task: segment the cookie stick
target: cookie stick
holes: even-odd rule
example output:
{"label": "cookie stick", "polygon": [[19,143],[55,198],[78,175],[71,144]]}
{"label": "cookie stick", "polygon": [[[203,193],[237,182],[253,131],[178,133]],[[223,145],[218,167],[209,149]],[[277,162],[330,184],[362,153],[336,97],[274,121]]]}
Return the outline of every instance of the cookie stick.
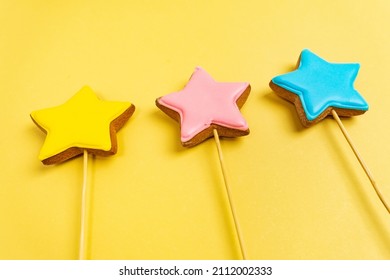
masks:
{"label": "cookie stick", "polygon": [[135,106],[129,102],[105,101],[99,99],[90,87],[85,86],[70,99],[63,104],[55,107],[34,111],[30,115],[33,121],[41,130],[47,134],[45,140],[38,157],[45,165],[61,163],[79,155],[84,154],[84,161],[81,220],[79,258],[86,258],[87,254],[86,241],[86,231],[88,208],[88,188],[87,184],[88,154],[103,156],[107,156],[114,155],[117,151],[116,133],[126,122],[131,116],[135,110]]}
{"label": "cookie stick", "polygon": [[213,133],[217,148],[218,152],[221,169],[223,175],[225,186],[227,196],[230,207],[231,213],[233,218],[235,229],[237,235],[241,253],[243,260],[247,260],[245,249],[244,251],[245,246],[243,244],[243,240],[236,212],[232,201],[230,188],[230,184],[228,183],[227,174],[224,162],[223,157],[222,149],[220,144],[219,137],[218,133],[216,129],[213,129]]}
{"label": "cookie stick", "polygon": [[348,133],[341,121],[336,111],[332,109],[331,112],[333,116],[341,130],[344,136],[351,148],[359,162],[365,172],[371,183],[377,195],[386,209],[389,214],[390,214],[390,206],[386,201],[384,197],[377,186],[376,182],[372,174],[357,149],[353,143],[351,138]]}
{"label": "cookie stick", "polygon": [[354,153],[369,179],[374,189],[385,208],[390,214],[390,208],[379,190],[371,173],[354,146],[338,115],[348,117],[365,113],[368,109],[368,104],[360,94],[354,89],[353,84],[355,80],[360,66],[356,63],[330,63],[321,58],[309,50],[306,49],[302,51],[295,70],[286,74],[274,77],[270,82],[270,86],[275,92],[279,96],[291,102],[295,105],[299,118],[305,127],[309,127],[317,123],[329,115],[333,116]]}
{"label": "cookie stick", "polygon": [[216,141],[222,170],[230,208],[235,227],[241,254],[243,259],[247,259],[243,243],[243,239],[239,229],[238,220],[233,205],[226,177],[226,170],[223,163],[221,149],[219,143],[219,136],[226,137],[234,137],[243,136],[249,134],[249,129],[245,120],[242,116],[239,110],[245,102],[250,92],[250,87],[249,83],[222,83],[214,81],[210,75],[200,67],[197,67],[183,90],[156,99],[156,106],[169,116],[180,123],[181,135],[181,142],[184,147],[192,147],[210,138],[214,137]]}
{"label": "cookie stick", "polygon": [[88,179],[87,181],[88,175],[88,151],[85,149],[83,153],[83,177],[82,194],[81,215],[80,237],[79,254],[79,260],[83,260],[86,259],[86,239],[87,241],[86,235],[86,231],[88,223],[86,222],[88,221],[87,216],[87,208],[88,210],[87,204],[88,198],[87,200]]}

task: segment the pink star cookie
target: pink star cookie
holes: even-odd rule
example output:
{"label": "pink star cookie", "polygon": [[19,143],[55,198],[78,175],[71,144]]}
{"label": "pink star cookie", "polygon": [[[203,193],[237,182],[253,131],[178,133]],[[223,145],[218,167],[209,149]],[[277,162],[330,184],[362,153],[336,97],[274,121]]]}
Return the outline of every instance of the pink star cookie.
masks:
{"label": "pink star cookie", "polygon": [[183,146],[188,147],[194,146],[213,136],[213,131],[215,128],[220,136],[229,137],[234,137],[243,136],[249,134],[249,128],[239,109],[243,106],[250,92],[250,87],[249,83],[243,82],[216,82],[206,71],[199,67],[197,67],[183,90],[166,95],[157,99],[156,104],[162,111],[180,123],[181,131],[181,141]]}

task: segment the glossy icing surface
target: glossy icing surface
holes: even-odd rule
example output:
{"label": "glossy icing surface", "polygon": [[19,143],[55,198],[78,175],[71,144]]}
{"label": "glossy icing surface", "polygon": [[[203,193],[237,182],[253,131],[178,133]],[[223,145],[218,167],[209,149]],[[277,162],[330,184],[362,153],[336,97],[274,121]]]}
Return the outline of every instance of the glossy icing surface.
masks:
{"label": "glossy icing surface", "polygon": [[356,63],[330,63],[321,58],[309,50],[306,49],[302,51],[298,68],[291,72],[276,77],[272,79],[273,83],[299,96],[303,108],[306,115],[307,119],[311,121],[315,119],[324,111],[329,107],[333,107],[345,109],[368,111],[368,104],[364,99],[354,88],[353,84],[356,78],[360,66]]}
{"label": "glossy icing surface", "polygon": [[112,144],[110,134],[110,126],[111,122],[120,116],[131,106],[131,102],[102,101],[98,98],[91,88],[85,86],[70,99],[62,105],[32,112],[31,117],[35,123],[47,133],[44,143],[39,154],[39,159],[42,161],[73,147],[110,151]]}
{"label": "glossy icing surface", "polygon": [[216,82],[206,71],[199,67],[197,67],[191,77],[184,89],[178,92],[169,94],[158,99],[158,102],[162,105],[177,112],[180,116],[181,132],[181,141],[184,142],[188,141],[202,131],[214,124],[225,127],[244,131],[248,129],[248,125],[236,104],[237,100],[248,87],[250,83],[242,82]]}

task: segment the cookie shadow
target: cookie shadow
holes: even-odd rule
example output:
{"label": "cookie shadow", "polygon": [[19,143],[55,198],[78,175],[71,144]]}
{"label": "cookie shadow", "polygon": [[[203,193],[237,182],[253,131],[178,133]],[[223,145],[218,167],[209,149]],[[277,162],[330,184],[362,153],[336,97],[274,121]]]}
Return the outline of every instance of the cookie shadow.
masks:
{"label": "cookie shadow", "polygon": [[265,102],[275,104],[282,107],[283,105],[289,112],[290,118],[292,125],[293,129],[297,132],[302,131],[306,129],[302,124],[299,119],[296,109],[294,104],[277,96],[271,89],[267,89],[269,90],[264,90],[259,96],[259,101],[263,102],[264,100]]}
{"label": "cookie shadow", "polygon": [[155,125],[156,125],[156,130],[159,130],[164,131],[160,134],[170,139],[165,140],[170,143],[169,149],[173,152],[182,152],[188,149],[188,148],[183,147],[180,141],[180,124],[156,108],[157,109],[150,113],[150,117]]}

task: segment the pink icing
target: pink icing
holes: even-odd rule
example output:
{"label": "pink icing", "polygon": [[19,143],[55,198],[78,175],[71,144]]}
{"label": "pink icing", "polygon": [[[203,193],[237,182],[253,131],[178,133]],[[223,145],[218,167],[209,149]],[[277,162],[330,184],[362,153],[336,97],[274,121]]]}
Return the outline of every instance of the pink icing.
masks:
{"label": "pink icing", "polygon": [[189,81],[183,90],[163,96],[159,100],[160,104],[179,113],[181,125],[181,142],[187,142],[200,132],[214,124],[234,129],[245,131],[248,129],[248,125],[242,116],[236,103],[237,100],[249,85],[249,83],[243,82],[216,82],[206,71],[197,66]]}

